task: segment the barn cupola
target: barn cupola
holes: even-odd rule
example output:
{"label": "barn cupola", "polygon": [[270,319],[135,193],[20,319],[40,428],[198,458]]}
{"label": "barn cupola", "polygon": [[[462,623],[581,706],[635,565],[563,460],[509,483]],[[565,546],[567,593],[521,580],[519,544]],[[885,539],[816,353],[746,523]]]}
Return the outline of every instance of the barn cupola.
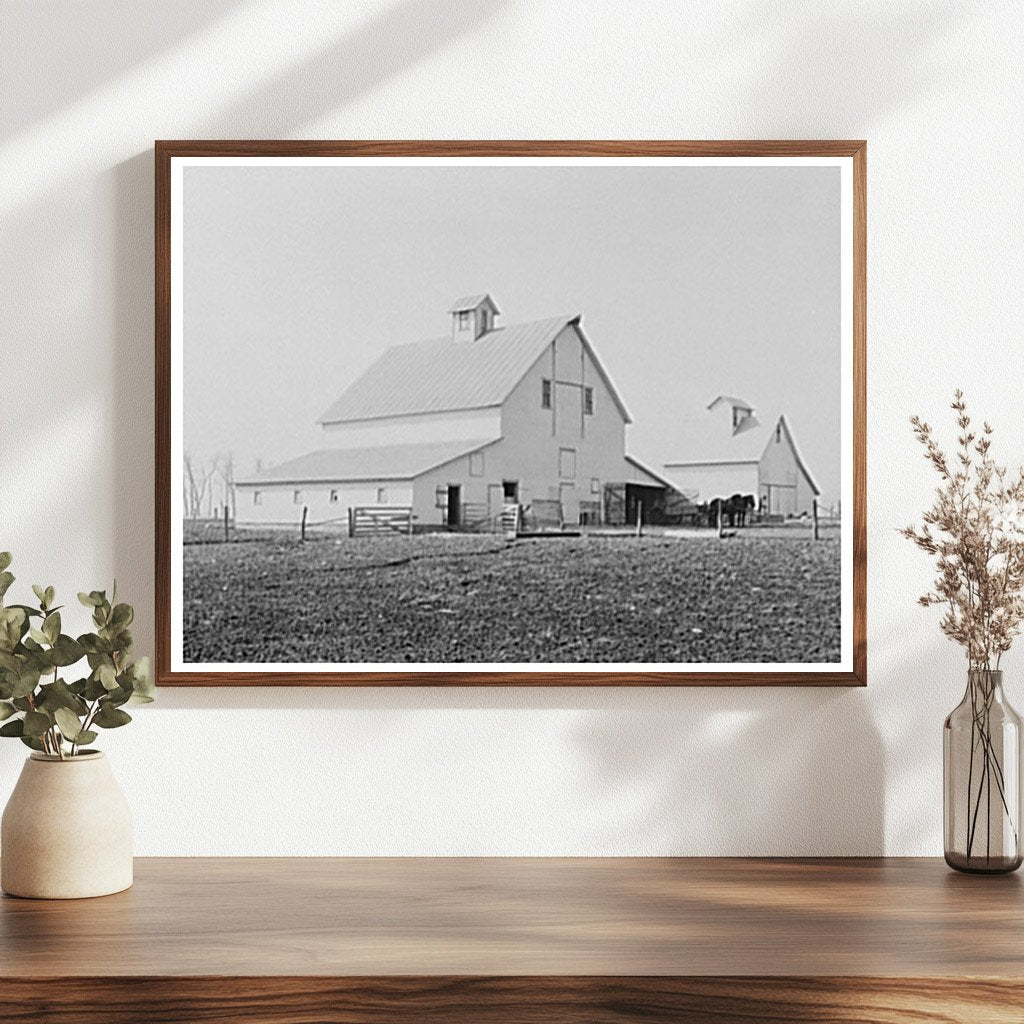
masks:
{"label": "barn cupola", "polygon": [[709,411],[724,421],[733,435],[740,433],[758,424],[754,409],[749,404],[742,400],[728,395],[719,395],[706,407]]}
{"label": "barn cupola", "polygon": [[499,314],[499,310],[488,293],[458,299],[449,310],[452,317],[452,338],[456,341],[476,341],[494,328],[495,317]]}

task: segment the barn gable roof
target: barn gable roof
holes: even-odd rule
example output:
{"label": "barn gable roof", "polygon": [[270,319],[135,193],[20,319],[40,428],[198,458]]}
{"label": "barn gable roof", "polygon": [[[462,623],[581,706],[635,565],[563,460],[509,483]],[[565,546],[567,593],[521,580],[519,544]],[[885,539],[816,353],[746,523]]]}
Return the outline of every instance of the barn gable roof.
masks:
{"label": "barn gable roof", "polygon": [[472,440],[341,449],[318,450],[269,468],[235,483],[246,485],[282,483],[319,483],[387,479],[410,479],[493,443],[494,438]]}
{"label": "barn gable roof", "polygon": [[666,468],[675,467],[759,462],[774,434],[776,427],[781,425],[798,465],[816,494],[821,492],[800,452],[791,426],[784,413],[774,414],[763,419],[755,412],[741,423],[735,432],[723,431],[721,421],[708,416],[682,421],[681,432],[684,448],[681,455],[666,463]]}
{"label": "barn gable roof", "polygon": [[387,349],[317,420],[323,424],[500,406],[559,333],[568,325],[575,326],[623,416],[629,423],[629,414],[579,326],[579,314],[565,315],[492,329],[474,342],[454,341],[449,337],[400,345]]}

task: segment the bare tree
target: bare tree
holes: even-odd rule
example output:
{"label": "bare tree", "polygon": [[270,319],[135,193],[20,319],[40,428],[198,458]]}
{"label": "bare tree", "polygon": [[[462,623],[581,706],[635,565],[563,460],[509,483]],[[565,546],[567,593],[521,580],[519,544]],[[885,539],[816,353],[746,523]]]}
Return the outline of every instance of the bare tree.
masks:
{"label": "bare tree", "polygon": [[203,503],[211,489],[211,484],[214,468],[208,465],[198,465],[189,452],[184,454],[184,508],[186,517],[193,519],[202,518]]}

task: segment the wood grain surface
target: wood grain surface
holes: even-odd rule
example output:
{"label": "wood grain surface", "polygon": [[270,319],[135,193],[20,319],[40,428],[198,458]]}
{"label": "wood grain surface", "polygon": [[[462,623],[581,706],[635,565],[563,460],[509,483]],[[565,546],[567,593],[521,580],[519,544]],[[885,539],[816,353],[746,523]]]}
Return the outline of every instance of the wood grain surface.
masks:
{"label": "wood grain surface", "polygon": [[933,859],[308,859],[139,859],[133,890],[94,900],[51,902],[4,898],[0,903],[0,1020],[110,1023],[188,1020],[286,1024],[330,1022],[552,1022],[697,1021],[719,1024],[786,1021],[842,1022],[1024,1022],[1024,892],[1020,876],[960,876]]}
{"label": "wood grain surface", "polygon": [[[867,229],[866,142],[862,140],[174,140],[155,141],[155,332],[156,550],[155,554],[157,651],[155,660],[158,685],[193,686],[685,686],[779,685],[784,686],[866,686],[866,577],[867,555],[866,508],[866,233]],[[171,668],[170,566],[171,556],[170,424],[171,418],[171,160],[176,157],[225,157],[439,156],[446,157],[850,157],[853,165],[853,488],[852,671],[758,671],[706,672],[679,670],[640,672],[617,670],[612,663],[606,672],[544,671],[371,672],[266,671],[240,672],[174,672]]]}

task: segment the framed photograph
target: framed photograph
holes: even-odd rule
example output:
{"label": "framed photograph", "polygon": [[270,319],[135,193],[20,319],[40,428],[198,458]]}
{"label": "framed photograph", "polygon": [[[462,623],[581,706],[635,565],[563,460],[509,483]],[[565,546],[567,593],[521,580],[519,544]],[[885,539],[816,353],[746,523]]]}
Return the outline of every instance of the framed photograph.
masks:
{"label": "framed photograph", "polygon": [[190,142],[156,143],[156,447],[158,683],[166,685],[865,685],[865,144],[861,142]]}

